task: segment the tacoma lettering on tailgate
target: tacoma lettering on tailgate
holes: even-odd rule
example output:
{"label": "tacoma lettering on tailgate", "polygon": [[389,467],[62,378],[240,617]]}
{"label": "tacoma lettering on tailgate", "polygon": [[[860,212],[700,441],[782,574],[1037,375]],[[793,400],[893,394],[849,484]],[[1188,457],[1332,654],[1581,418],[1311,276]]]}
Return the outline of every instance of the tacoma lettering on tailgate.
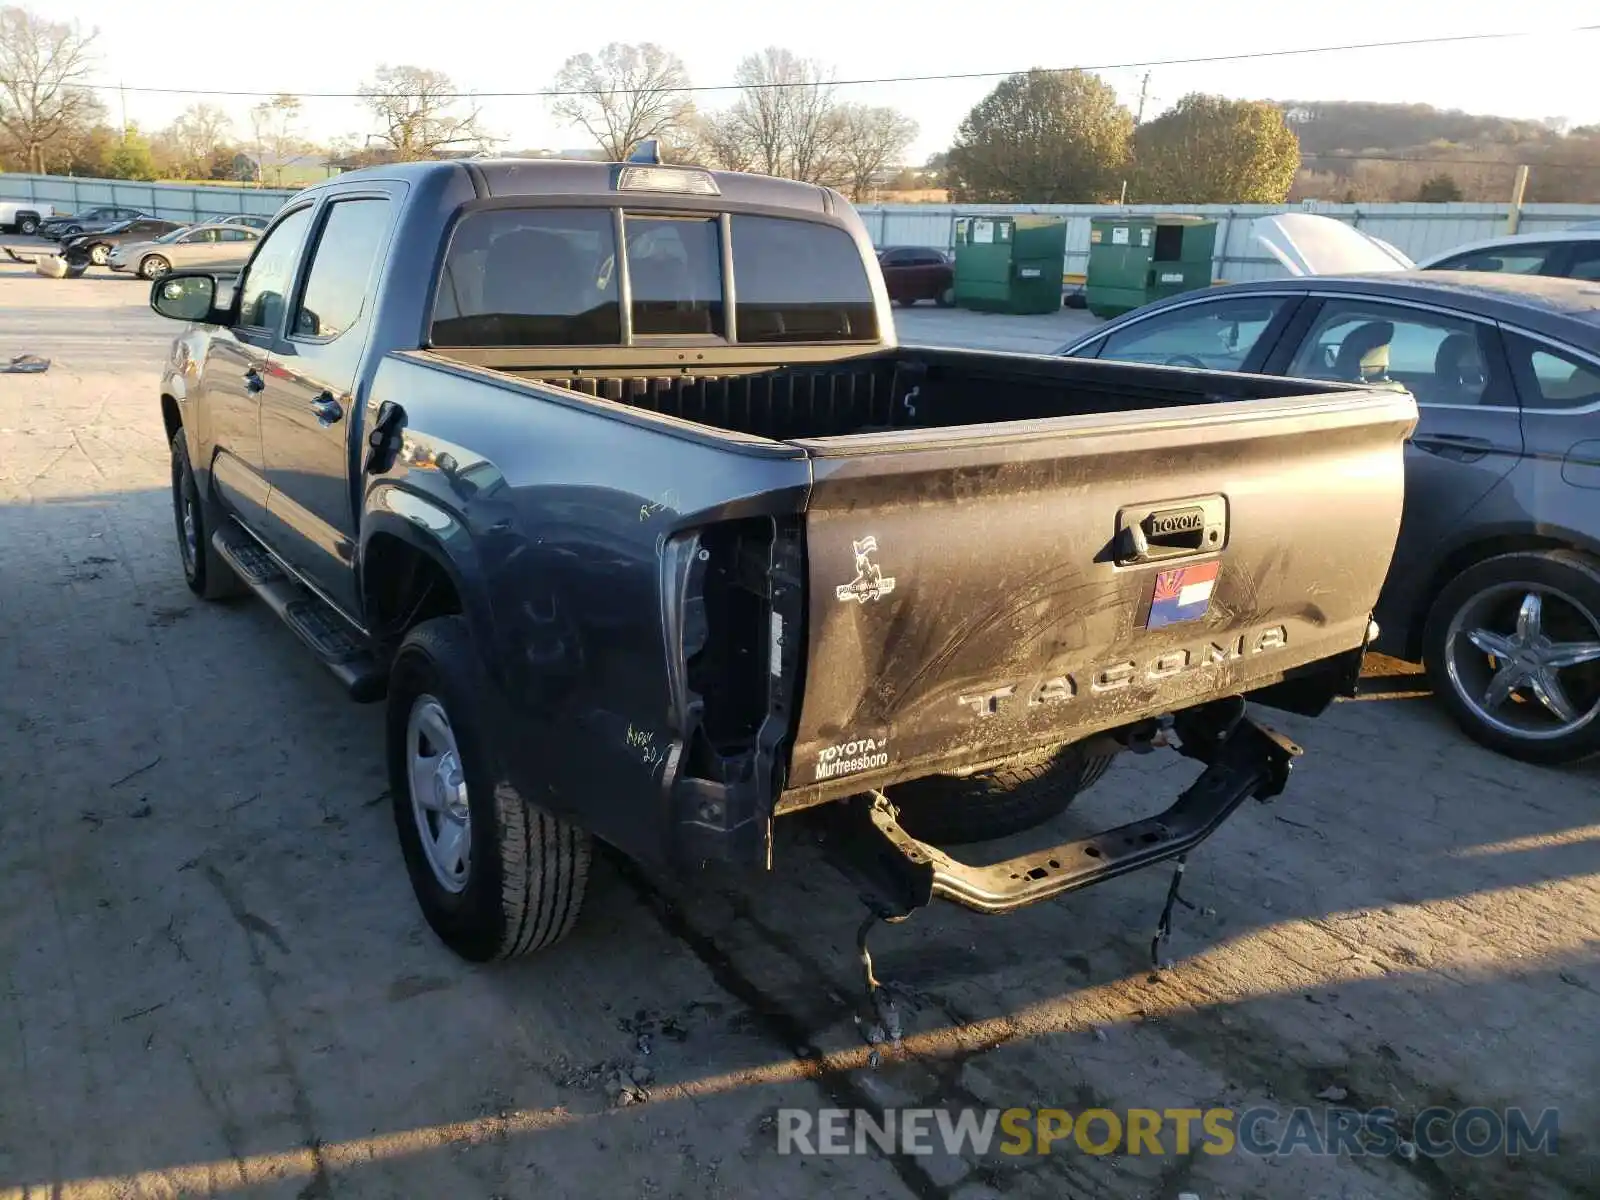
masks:
{"label": "tacoma lettering on tailgate", "polygon": [[[1209,640],[1201,645],[1167,650],[1142,663],[1128,659],[1101,667],[1084,677],[1091,694],[1103,694],[1123,689],[1138,681],[1159,682],[1190,672],[1285,648],[1288,643],[1287,627],[1277,624],[1251,634],[1242,634],[1224,643]],[[1022,695],[1029,707],[1069,702],[1080,693],[1079,678],[1069,673],[1031,681],[1016,682],[957,696],[957,703],[981,717],[995,714]]]}

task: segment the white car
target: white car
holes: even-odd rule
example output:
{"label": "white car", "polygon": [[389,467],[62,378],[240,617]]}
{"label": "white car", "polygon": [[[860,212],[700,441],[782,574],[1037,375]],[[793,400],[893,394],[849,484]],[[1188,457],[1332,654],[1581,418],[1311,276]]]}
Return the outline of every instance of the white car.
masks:
{"label": "white car", "polygon": [[1486,271],[1600,280],[1600,228],[1590,227],[1549,232],[1509,235],[1467,243],[1418,262],[1417,267],[1424,269]]}
{"label": "white car", "polygon": [[209,223],[181,228],[154,240],[118,246],[111,254],[107,265],[115,272],[134,272],[145,279],[154,280],[175,269],[194,269],[225,273],[236,272],[244,266],[260,237],[260,231],[246,226],[217,223]]}

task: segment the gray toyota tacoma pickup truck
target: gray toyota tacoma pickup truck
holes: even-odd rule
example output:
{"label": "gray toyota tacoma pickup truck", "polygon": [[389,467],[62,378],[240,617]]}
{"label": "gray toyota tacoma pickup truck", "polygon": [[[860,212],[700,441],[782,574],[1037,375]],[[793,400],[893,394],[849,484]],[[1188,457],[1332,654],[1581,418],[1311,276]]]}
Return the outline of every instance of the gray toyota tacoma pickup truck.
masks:
{"label": "gray toyota tacoma pickup truck", "polygon": [[[1246,715],[1246,700],[1312,715],[1354,688],[1402,514],[1402,446],[1417,416],[1406,393],[1183,369],[898,345],[888,299],[863,222],[838,193],[793,181],[664,165],[647,153],[628,163],[475,160],[359,170],[305,191],[283,206],[235,286],[179,270],[152,286],[155,311],[186,322],[161,379],[178,546],[189,586],[205,599],[255,591],[360,700],[386,703],[387,758],[399,843],[423,913],[450,948],[481,961],[554,943],[577,919],[594,837],[648,866],[689,868],[713,860],[770,870],[775,819],[807,812],[876,917],[900,917],[938,897],[999,913],[1188,853],[1245,800],[1281,790],[1295,746]],[[1156,816],[991,866],[967,865],[945,847],[1038,825],[1096,779],[1113,753],[1166,745],[1203,763],[1199,779]]]}

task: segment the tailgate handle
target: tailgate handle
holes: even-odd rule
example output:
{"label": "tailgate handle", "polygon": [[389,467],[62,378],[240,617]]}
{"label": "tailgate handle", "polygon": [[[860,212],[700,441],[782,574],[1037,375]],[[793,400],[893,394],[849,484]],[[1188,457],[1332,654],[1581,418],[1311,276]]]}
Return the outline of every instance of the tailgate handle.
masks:
{"label": "tailgate handle", "polygon": [[1200,498],[1126,507],[1119,511],[1114,556],[1117,562],[1125,565],[1218,551],[1226,545],[1226,502],[1220,495]]}

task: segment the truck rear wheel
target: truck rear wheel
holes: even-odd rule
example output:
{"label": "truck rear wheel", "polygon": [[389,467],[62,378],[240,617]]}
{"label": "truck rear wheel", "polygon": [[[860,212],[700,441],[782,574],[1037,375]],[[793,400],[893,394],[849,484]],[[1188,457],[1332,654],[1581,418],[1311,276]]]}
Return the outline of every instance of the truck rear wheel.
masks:
{"label": "truck rear wheel", "polygon": [[591,852],[588,834],[526,800],[504,776],[483,711],[490,687],[463,618],[452,615],[422,622],[408,633],[392,666],[386,717],[388,769],[397,833],[416,897],[431,928],[455,953],[473,962],[515,957],[560,941],[574,926],[584,897]]}
{"label": "truck rear wheel", "polygon": [[1111,761],[1111,755],[1088,755],[1075,745],[1045,751],[969,777],[933,776],[893,787],[888,794],[898,809],[899,824],[915,837],[938,844],[961,844],[996,839],[1033,828],[1064,812],[1074,800],[1103,775]]}

